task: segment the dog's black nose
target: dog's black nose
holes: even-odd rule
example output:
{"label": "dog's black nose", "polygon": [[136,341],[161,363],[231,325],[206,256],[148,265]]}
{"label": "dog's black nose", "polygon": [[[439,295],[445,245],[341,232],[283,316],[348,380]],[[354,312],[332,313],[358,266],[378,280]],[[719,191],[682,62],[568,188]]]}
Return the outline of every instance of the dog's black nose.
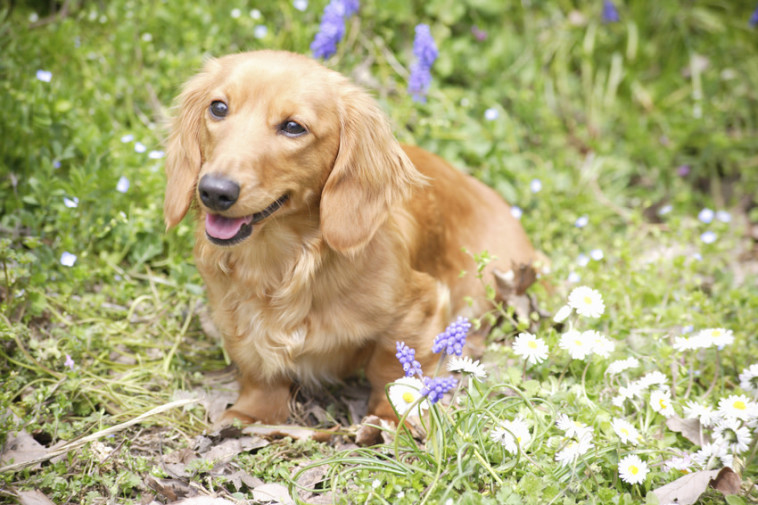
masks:
{"label": "dog's black nose", "polygon": [[198,186],[198,190],[200,198],[204,205],[211,210],[221,211],[229,209],[238,199],[240,191],[239,185],[234,181],[221,176],[210,174],[206,174],[201,179]]}

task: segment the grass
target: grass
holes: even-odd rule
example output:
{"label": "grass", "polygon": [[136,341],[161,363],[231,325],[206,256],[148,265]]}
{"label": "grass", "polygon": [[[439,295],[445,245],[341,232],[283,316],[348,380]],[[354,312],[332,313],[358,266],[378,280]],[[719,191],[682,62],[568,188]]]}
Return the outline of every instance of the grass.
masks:
{"label": "grass", "polygon": [[[678,417],[690,400],[715,406],[730,395],[743,394],[738,375],[758,360],[756,266],[758,134],[758,45],[748,20],[755,7],[753,1],[619,2],[620,23],[601,22],[601,2],[391,1],[362,4],[328,65],[369,87],[393,122],[398,138],[438,153],[488,183],[523,210],[522,222],[536,246],[552,260],[552,271],[532,291],[542,309],[554,314],[578,284],[601,291],[607,309],[599,320],[571,316],[572,328],[600,331],[616,344],[612,355],[576,360],[558,345],[565,326],[543,317],[533,332],[550,347],[548,360],[527,368],[511,348],[518,330],[505,322],[493,332],[486,357],[490,374],[485,382],[466,381],[456,393],[455,407],[433,407],[424,444],[401,433],[388,444],[366,449],[285,437],[234,455],[226,465],[264,482],[285,484],[293,496],[315,499],[298,485],[307,471],[322,473],[318,488],[339,503],[656,503],[651,491],[683,475],[662,465],[674,455],[696,454],[699,445],[670,428],[644,395],[619,408],[612,404],[621,387],[655,370],[664,373]],[[190,403],[160,412],[160,406],[208,394],[216,372],[228,364],[219,344],[202,329],[203,286],[191,262],[191,222],[165,234],[161,216],[163,126],[181,84],[197,70],[208,55],[275,47],[308,54],[325,1],[311,1],[303,12],[289,2],[140,2],[116,0],[106,3],[72,2],[62,16],[59,3],[36,1],[3,8],[0,29],[0,267],[0,441],[7,444],[17,432],[29,433],[47,454],[57,444],[67,444],[58,459],[1,473],[0,502],[14,502],[19,493],[37,488],[56,503],[138,503],[160,493],[147,484],[150,478],[170,478],[165,457],[196,448],[208,423],[206,403]],[[406,92],[415,24],[428,22],[440,50],[426,104],[414,103]],[[237,486],[229,475],[201,457],[180,480],[235,501],[251,500],[255,484]],[[703,503],[758,503],[756,434],[731,465],[743,482],[738,494],[727,497],[711,489],[699,499]],[[560,412],[593,428],[594,448],[571,465],[560,465],[555,456],[569,442],[555,424]],[[677,351],[673,344],[690,329],[732,329],[736,341],[720,350]],[[533,441],[521,454],[513,455],[489,436],[500,420],[525,419]],[[651,470],[641,485],[620,481],[617,462],[629,453],[639,454]],[[620,442],[610,424],[621,416],[641,430],[643,441],[635,447]],[[641,366],[613,377],[604,372],[610,361],[638,357]],[[697,219],[702,208],[728,211],[731,221]],[[342,414],[327,402],[321,428]],[[60,263],[64,252],[77,256],[71,268]],[[76,440],[95,433],[99,439],[76,446]],[[116,190],[122,176],[130,182],[126,193]],[[593,249],[602,251],[602,259],[585,260]],[[717,236],[711,244],[702,240],[708,230]],[[542,183],[539,193],[529,189],[536,178]],[[587,226],[574,225],[584,215]]]}

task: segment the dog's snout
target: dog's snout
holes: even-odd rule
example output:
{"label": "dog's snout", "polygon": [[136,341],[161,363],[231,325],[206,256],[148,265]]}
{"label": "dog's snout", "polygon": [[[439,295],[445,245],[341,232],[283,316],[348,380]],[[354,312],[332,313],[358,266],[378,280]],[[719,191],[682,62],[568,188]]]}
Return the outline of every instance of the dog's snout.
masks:
{"label": "dog's snout", "polygon": [[222,211],[229,209],[238,199],[240,192],[240,186],[234,181],[221,176],[210,174],[206,174],[201,179],[198,186],[198,190],[200,198],[204,205],[211,210]]}

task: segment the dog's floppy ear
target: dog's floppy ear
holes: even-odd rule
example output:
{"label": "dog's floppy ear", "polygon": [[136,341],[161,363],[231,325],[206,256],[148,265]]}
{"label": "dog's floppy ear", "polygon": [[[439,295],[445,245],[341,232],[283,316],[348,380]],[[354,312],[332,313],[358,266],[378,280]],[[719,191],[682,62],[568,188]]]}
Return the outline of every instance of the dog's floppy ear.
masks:
{"label": "dog's floppy ear", "polygon": [[186,214],[192,202],[198,174],[202,163],[201,140],[203,132],[203,119],[207,111],[207,93],[210,83],[210,68],[216,63],[212,60],[206,66],[204,70],[186,83],[178,101],[178,113],[172,123],[166,149],[167,153],[165,168],[167,181],[164,202],[164,218],[168,229],[177,225]]}
{"label": "dog's floppy ear", "polygon": [[392,134],[389,122],[374,100],[367,93],[351,84],[342,84],[340,115],[341,128],[339,150],[331,172],[326,181],[321,198],[320,209],[322,234],[330,247],[342,253],[349,254],[355,253],[368,243],[387,218],[393,205],[409,197],[413,187],[425,184],[426,178],[417,171]]}

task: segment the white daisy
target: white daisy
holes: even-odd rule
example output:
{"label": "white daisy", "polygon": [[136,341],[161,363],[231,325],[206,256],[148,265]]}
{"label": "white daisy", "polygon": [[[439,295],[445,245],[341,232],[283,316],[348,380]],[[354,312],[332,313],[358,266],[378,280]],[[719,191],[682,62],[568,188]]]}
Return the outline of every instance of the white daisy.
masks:
{"label": "white daisy", "polygon": [[732,459],[727,452],[725,445],[720,445],[712,443],[708,443],[703,445],[696,453],[692,455],[692,460],[704,469],[719,467],[717,460],[721,460],[722,465],[727,466],[731,466]]}
{"label": "white daisy", "polygon": [[517,418],[513,420],[507,420],[499,422],[497,427],[491,431],[490,436],[492,440],[503,445],[506,451],[512,454],[518,454],[519,448],[523,451],[531,443],[531,434],[528,426],[522,418]]}
{"label": "white daisy", "polygon": [[543,340],[528,332],[523,332],[518,335],[514,341],[513,346],[513,350],[515,354],[525,359],[528,365],[532,365],[540,363],[546,359],[548,354],[548,347]]}
{"label": "white daisy", "polygon": [[611,425],[616,435],[620,438],[622,443],[629,443],[636,445],[641,441],[641,437],[637,429],[629,422],[623,419],[617,418],[612,420]]}
{"label": "white daisy", "polygon": [[470,357],[464,356],[457,356],[453,355],[450,359],[447,365],[448,371],[456,373],[462,373],[470,375],[479,380],[486,378],[487,374],[483,365],[478,361],[473,361]]}
{"label": "white daisy", "polygon": [[686,418],[695,419],[699,419],[700,423],[703,427],[709,427],[714,425],[720,418],[716,411],[714,411],[711,407],[694,401],[689,401],[684,407],[684,413]]}
{"label": "white daisy", "polygon": [[668,418],[676,414],[676,413],[671,402],[671,396],[669,391],[661,390],[653,391],[650,396],[650,404],[653,410]]}
{"label": "white daisy", "polygon": [[748,450],[752,440],[752,436],[748,428],[735,418],[727,418],[719,421],[716,425],[713,431],[714,443],[724,445],[733,453],[742,453]]}
{"label": "white daisy", "polygon": [[572,437],[581,438],[588,435],[591,437],[594,428],[588,426],[584,423],[571,419],[565,414],[560,414],[556,422],[556,426],[563,431],[564,431],[567,437]]}
{"label": "white daisy", "polygon": [[638,367],[640,363],[638,359],[633,357],[622,360],[618,360],[611,363],[606,369],[605,374],[616,375],[628,369]]}
{"label": "white daisy", "polygon": [[718,412],[722,417],[739,419],[745,421],[749,420],[757,415],[756,407],[746,395],[732,395],[728,397],[720,400],[718,406]]}
{"label": "white daisy", "polygon": [[685,455],[680,457],[674,457],[668,460],[664,461],[664,467],[667,471],[676,470],[682,472],[688,473],[690,471],[692,463],[692,459],[689,455]]}
{"label": "white daisy", "polygon": [[[402,377],[389,386],[389,399],[401,417],[408,411],[410,416],[420,416],[420,411],[428,409],[428,401],[422,397],[421,392],[424,387],[424,383],[419,379],[415,377]],[[419,399],[423,399],[417,405],[415,404]]]}
{"label": "white daisy", "polygon": [[580,286],[572,290],[568,297],[568,305],[577,310],[580,315],[592,318],[599,318],[603,313],[605,308],[602,296],[598,291],[586,286]]}
{"label": "white daisy", "polygon": [[573,310],[570,306],[564,305],[558,310],[552,320],[557,323],[561,323],[565,321],[571,314]]}
{"label": "white daisy", "polygon": [[732,344],[734,341],[734,336],[732,331],[724,328],[712,328],[710,329],[701,330],[697,335],[698,338],[702,338],[704,342],[722,349],[724,346]]}
{"label": "white daisy", "polygon": [[643,482],[647,476],[648,470],[647,463],[643,461],[636,455],[632,454],[625,457],[618,463],[619,475],[624,482],[631,484],[639,484]]}
{"label": "white daisy", "polygon": [[588,330],[583,333],[583,338],[587,340],[589,343],[591,351],[606,359],[615,348],[615,343],[600,333],[594,330]]}
{"label": "white daisy", "polygon": [[585,338],[583,333],[575,330],[569,330],[560,336],[559,345],[560,347],[568,352],[572,359],[583,359],[587,356],[592,353],[590,342]]}
{"label": "white daisy", "polygon": [[645,389],[655,385],[666,385],[668,381],[668,377],[664,374],[659,371],[654,371],[646,374],[637,381],[642,388]]}
{"label": "white daisy", "polygon": [[744,369],[739,376],[740,382],[740,387],[744,390],[753,394],[754,396],[758,394],[758,363],[755,363]]}
{"label": "white daisy", "polygon": [[591,435],[586,435],[577,440],[573,439],[569,440],[566,446],[556,454],[556,460],[563,466],[568,466],[572,464],[581,456],[585,454],[594,447]]}

